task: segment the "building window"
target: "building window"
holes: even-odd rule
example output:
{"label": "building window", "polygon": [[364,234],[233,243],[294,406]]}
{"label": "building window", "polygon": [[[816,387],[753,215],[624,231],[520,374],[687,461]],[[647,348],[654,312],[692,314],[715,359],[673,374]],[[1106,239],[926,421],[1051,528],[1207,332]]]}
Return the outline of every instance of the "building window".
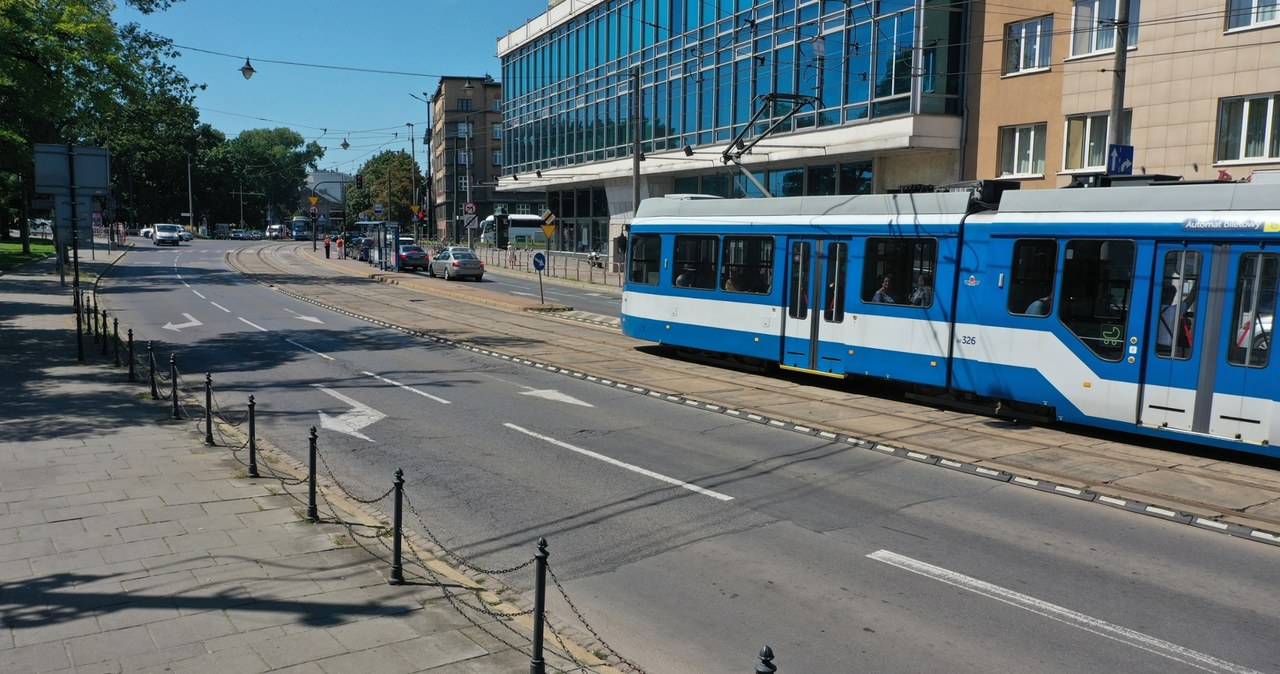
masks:
{"label": "building window", "polygon": [[460,165],[468,165],[472,164],[472,158],[470,150],[457,150],[455,153],[455,164]]}
{"label": "building window", "polygon": [[1278,8],[1280,0],[1228,0],[1227,29],[1251,27],[1255,25],[1273,23],[1280,20],[1280,12]]}
{"label": "building window", "polygon": [[473,103],[472,99],[468,98],[458,98],[457,101],[457,110],[462,111],[469,111],[473,110]]}
{"label": "building window", "polygon": [[1280,99],[1280,94],[1267,94],[1259,96],[1223,99],[1220,104],[1216,160],[1221,161],[1238,161],[1250,159],[1280,159],[1280,117],[1276,102]]}
{"label": "building window", "polygon": [[503,163],[503,155],[502,150],[492,150],[492,164],[495,166],[501,166]]}
{"label": "building window", "polygon": [[[1073,34],[1071,56],[1081,56],[1114,50],[1115,38],[1116,0],[1075,0],[1073,8]],[[1128,0],[1130,12],[1127,42],[1129,46],[1136,45],[1140,0]]]}
{"label": "building window", "polygon": [[1118,240],[1072,240],[1066,245],[1059,315],[1065,325],[1088,349],[1104,360],[1118,362],[1123,358],[1125,351],[1125,336],[1131,304],[1134,266],[1135,246],[1132,241]]}
{"label": "building window", "polygon": [[470,138],[474,137],[474,122],[455,122],[453,125],[453,133],[452,137],[459,138]]}
{"label": "building window", "polygon": [[468,191],[470,187],[470,177],[468,173],[458,174],[456,180],[457,190],[460,192]]}
{"label": "building window", "polygon": [[492,102],[492,112],[501,112],[501,108],[502,100],[501,98],[495,98]]}
{"label": "building window", "polygon": [[1030,125],[1005,127],[1000,129],[1000,176],[1038,176],[1044,174],[1045,160],[1045,140],[1047,124],[1042,123]]}
{"label": "building window", "polygon": [[492,124],[491,138],[494,140],[502,140],[502,124],[499,122]]}
{"label": "building window", "polygon": [[[1068,117],[1064,162],[1064,167],[1068,170],[1103,169],[1106,165],[1106,157],[1109,113],[1096,113]],[[1119,136],[1119,144],[1129,144],[1131,111],[1125,111],[1122,115],[1122,126]]]}
{"label": "building window", "polygon": [[1051,53],[1052,15],[1028,21],[1008,24],[1005,39],[1005,63],[1004,74],[1010,74],[1045,69],[1050,66]]}

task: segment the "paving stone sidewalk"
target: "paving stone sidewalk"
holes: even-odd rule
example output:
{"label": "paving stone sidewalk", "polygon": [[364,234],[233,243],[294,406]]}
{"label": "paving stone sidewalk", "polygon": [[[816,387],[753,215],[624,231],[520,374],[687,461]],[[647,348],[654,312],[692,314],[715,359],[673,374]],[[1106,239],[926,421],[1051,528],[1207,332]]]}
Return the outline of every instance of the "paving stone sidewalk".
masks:
{"label": "paving stone sidewalk", "polygon": [[[528,624],[456,611],[445,593],[466,594],[473,580],[432,563],[437,584],[414,578],[405,564],[406,586],[388,585],[389,564],[360,542],[359,531],[374,531],[378,522],[358,508],[327,510],[319,525],[304,521],[306,486],[246,477],[245,460],[226,447],[206,447],[195,421],[171,419],[169,402],[151,400],[148,386],[127,382],[126,370],[100,354],[101,344],[85,338],[85,362],[77,361],[70,283],[62,287],[49,259],[0,276],[0,348],[6,363],[0,382],[0,672],[378,672],[528,672],[530,665]],[[98,250],[95,261],[81,265],[86,278],[99,273],[121,255]],[[584,669],[549,652],[547,671]]]}

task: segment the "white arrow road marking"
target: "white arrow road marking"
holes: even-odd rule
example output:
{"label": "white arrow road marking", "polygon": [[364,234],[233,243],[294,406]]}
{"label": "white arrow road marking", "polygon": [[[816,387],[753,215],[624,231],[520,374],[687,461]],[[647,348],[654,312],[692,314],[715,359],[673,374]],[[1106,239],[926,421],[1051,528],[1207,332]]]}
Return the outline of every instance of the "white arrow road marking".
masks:
{"label": "white arrow road marking", "polygon": [[1235,674],[1257,674],[1253,670],[1132,630],[989,583],[885,550],[880,550],[866,556],[872,559],[1021,608],[1051,619],[1205,671],[1224,672]]}
{"label": "white arrow road marking", "polygon": [[723,501],[731,501],[734,497],[707,489],[688,483],[594,452],[564,442],[523,428],[510,423],[504,423],[503,425],[514,430],[557,446],[625,469]]}
{"label": "white arrow road marking", "polygon": [[175,331],[179,331],[185,328],[196,327],[204,324],[189,314],[185,313],[182,314],[189,322],[179,324],[175,324],[171,322],[164,325],[162,329],[167,329]]}
{"label": "white arrow road marking", "polygon": [[319,390],[353,407],[353,409],[336,417],[331,417],[323,411],[319,411],[322,428],[346,434],[372,442],[373,440],[358,431],[386,417],[385,414],[340,393],[324,387],[318,384],[314,384]]}
{"label": "white arrow road marking", "polygon": [[393,380],[383,377],[372,372],[364,371],[363,373],[384,382],[401,388],[440,403],[443,404],[452,404],[448,400],[441,398],[409,386]]}
{"label": "white arrow road marking", "polygon": [[588,407],[593,407],[592,404],[580,400],[556,390],[537,390],[530,387],[523,387],[531,389],[520,394],[559,402]]}
{"label": "white arrow road marking", "polygon": [[268,330],[241,317],[236,317],[241,321],[250,326],[260,331],[267,332]]}
{"label": "white arrow road marking", "polygon": [[295,317],[302,320],[313,322],[319,324],[323,324],[323,321],[320,319],[312,316],[308,316],[302,315],[298,312],[291,309],[285,308],[285,310],[291,313],[295,314]]}

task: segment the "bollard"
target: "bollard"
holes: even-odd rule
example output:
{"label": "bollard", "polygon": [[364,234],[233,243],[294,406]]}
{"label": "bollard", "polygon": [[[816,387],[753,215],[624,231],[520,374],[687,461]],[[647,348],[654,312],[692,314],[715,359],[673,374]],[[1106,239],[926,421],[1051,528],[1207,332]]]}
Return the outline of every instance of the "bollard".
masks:
{"label": "bollard", "polygon": [[129,367],[128,376],[128,382],[136,382],[135,359],[135,349],[132,329],[130,328],[127,332],[128,341],[127,344]]}
{"label": "bollard", "polygon": [[101,309],[101,355],[105,356],[108,355],[108,340],[109,336],[108,323],[108,313],[106,309]]}
{"label": "bollard", "polygon": [[778,669],[771,663],[774,658],[774,653],[768,645],[764,645],[760,650],[758,658],[760,662],[755,668],[755,674],[774,674]]}
{"label": "bollard", "polygon": [[151,394],[151,400],[159,400],[155,371],[156,369],[155,354],[154,356],[153,341],[148,341],[147,349],[149,368],[149,375]]}
{"label": "bollard", "polygon": [[176,420],[180,418],[177,390],[177,375],[176,358],[174,354],[171,354],[170,361],[171,390],[172,410],[172,418]]}
{"label": "bollard", "polygon": [[537,543],[538,550],[535,554],[535,593],[534,597],[532,657],[530,663],[530,674],[545,674],[545,661],[543,657],[543,640],[545,597],[546,590],[545,583],[547,559],[549,555],[545,538],[540,537]]}
{"label": "bollard", "polygon": [[214,446],[214,441],[212,431],[212,387],[211,374],[206,371],[205,384],[205,424],[206,428],[205,439],[206,446]]}
{"label": "bollard", "polygon": [[393,521],[393,556],[391,573],[387,583],[391,585],[399,585],[404,583],[402,564],[402,508],[403,486],[404,482],[402,469],[396,469],[395,474],[394,491],[395,495]]}
{"label": "bollard", "polygon": [[308,521],[315,523],[319,521],[316,498],[317,446],[317,433],[316,429],[313,425],[310,429],[309,450],[309,496],[307,512],[307,517]]}
{"label": "bollard", "polygon": [[120,354],[120,343],[118,327],[118,318],[113,318],[112,320],[114,337],[113,339],[114,361],[114,367],[121,367]]}
{"label": "bollard", "polygon": [[90,334],[93,338],[94,343],[97,343],[99,338],[98,329],[98,314],[97,310],[96,297],[91,295],[92,305],[89,326]]}
{"label": "bollard", "polygon": [[248,401],[249,410],[248,415],[248,429],[249,439],[248,443],[249,453],[248,476],[252,478],[259,478],[256,456],[255,419],[255,405],[254,396],[250,395]]}

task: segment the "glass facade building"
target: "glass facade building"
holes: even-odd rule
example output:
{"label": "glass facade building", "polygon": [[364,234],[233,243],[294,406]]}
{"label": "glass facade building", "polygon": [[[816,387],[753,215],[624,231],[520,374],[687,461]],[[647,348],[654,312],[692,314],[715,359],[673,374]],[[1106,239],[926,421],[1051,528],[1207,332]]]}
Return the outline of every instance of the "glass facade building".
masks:
{"label": "glass facade building", "polygon": [[893,116],[915,114],[960,115],[962,89],[965,3],[937,0],[602,0],[501,54],[505,97],[505,171],[514,174],[629,156],[633,110],[630,71],[639,70],[644,153],[727,142],[753,117],[759,96],[774,93],[814,96],[815,100],[778,132],[847,125]]}

